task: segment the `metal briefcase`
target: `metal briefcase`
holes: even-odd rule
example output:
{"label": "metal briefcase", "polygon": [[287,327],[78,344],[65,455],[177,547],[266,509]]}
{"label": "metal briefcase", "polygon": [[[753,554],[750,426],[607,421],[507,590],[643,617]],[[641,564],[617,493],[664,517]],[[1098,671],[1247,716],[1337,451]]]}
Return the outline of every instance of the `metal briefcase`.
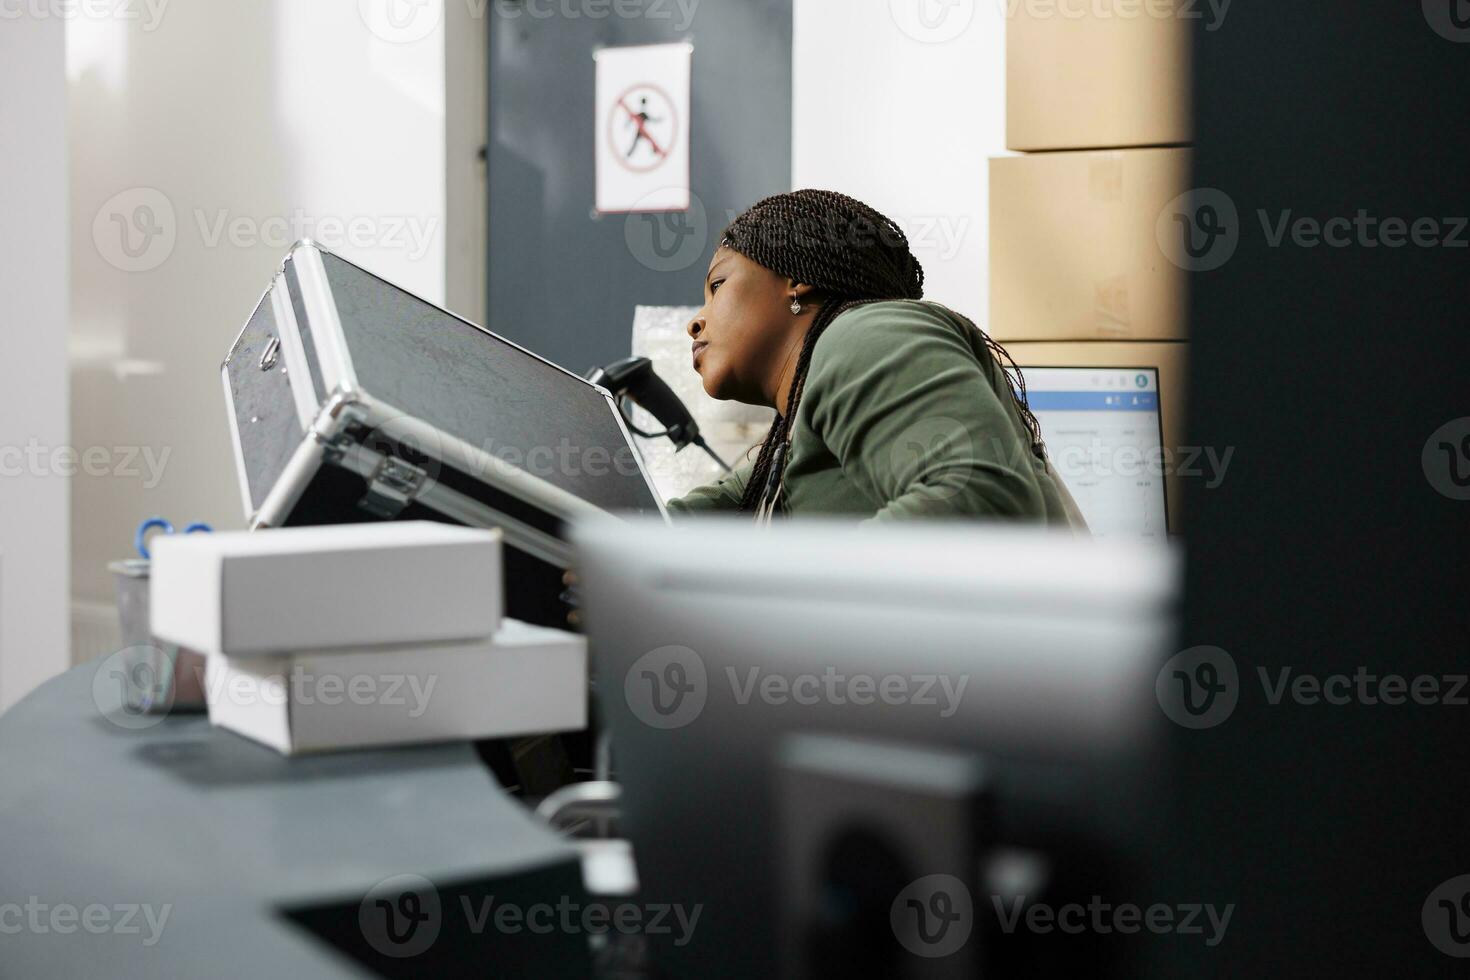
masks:
{"label": "metal briefcase", "polygon": [[252,528],[405,519],[430,519],[503,529],[508,614],[534,623],[565,626],[561,575],[571,559],[563,525],[572,518],[606,512],[664,513],[616,404],[607,391],[306,241],[293,246],[223,362],[222,373],[244,510]]}

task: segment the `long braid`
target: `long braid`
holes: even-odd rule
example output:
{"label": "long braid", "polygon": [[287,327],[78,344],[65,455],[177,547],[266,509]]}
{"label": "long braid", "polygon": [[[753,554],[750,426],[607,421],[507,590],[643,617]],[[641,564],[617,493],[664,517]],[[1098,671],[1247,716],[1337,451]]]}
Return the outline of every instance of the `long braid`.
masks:
{"label": "long braid", "polygon": [[[781,474],[813,351],[822,332],[842,313],[866,303],[894,299],[922,299],[925,274],[898,225],[878,211],[849,196],[830,191],[808,189],[767,197],[736,218],[723,233],[722,247],[730,247],[775,273],[812,287],[822,304],[803,340],[794,371],[786,412],[777,414],[759,450],[740,504],[741,511],[755,511],[764,504],[778,506]],[[1006,350],[966,318],[960,317],[981,335],[1007,381],[1019,414],[1031,437],[1033,454],[1045,458],[1039,427],[1028,406],[1021,372]]]}

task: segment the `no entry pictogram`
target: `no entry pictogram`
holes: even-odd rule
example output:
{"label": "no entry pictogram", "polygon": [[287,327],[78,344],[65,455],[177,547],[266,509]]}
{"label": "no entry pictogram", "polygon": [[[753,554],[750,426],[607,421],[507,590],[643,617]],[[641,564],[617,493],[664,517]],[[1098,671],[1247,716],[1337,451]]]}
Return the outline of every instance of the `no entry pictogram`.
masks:
{"label": "no entry pictogram", "polygon": [[657,169],[668,160],[680,137],[680,122],[674,102],[660,86],[650,83],[637,83],[624,90],[612,104],[606,120],[606,136],[610,156],[623,168],[634,173],[646,173]]}

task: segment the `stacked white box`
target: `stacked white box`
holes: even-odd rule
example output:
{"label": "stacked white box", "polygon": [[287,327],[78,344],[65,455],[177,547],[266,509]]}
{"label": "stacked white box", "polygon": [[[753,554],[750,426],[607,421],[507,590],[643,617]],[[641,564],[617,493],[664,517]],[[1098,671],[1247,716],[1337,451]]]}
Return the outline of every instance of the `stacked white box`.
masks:
{"label": "stacked white box", "polygon": [[585,728],[588,660],[583,637],[503,618],[503,573],[500,533],[427,522],[401,522],[164,537],[153,542],[152,626],[156,638],[208,654],[205,687],[212,722],[270,746],[285,754],[456,739],[474,739]]}

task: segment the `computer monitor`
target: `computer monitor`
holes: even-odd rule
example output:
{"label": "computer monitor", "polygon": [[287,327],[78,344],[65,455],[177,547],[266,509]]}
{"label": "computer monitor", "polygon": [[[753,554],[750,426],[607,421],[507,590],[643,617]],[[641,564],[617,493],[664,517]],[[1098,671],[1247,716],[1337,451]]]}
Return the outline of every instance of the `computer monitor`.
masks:
{"label": "computer monitor", "polygon": [[1053,464],[1071,492],[1096,537],[1122,536],[1163,539],[1169,530],[1166,502],[1159,377],[1156,367],[1063,367],[1027,366],[1023,368],[1029,405],[1038,421]]}
{"label": "computer monitor", "polygon": [[[846,735],[979,753],[995,789],[990,835],[999,844],[1044,852],[1055,868],[1123,873],[1158,835],[1140,785],[1158,770],[1147,761],[1162,722],[1154,684],[1171,640],[1177,557],[1171,548],[1130,540],[1094,541],[1043,529],[935,521],[856,529],[849,523],[794,520],[759,530],[746,521],[704,518],[669,527],[641,521],[579,524],[574,530],[598,706],[608,728],[645,902],[699,906],[699,925],[683,944],[666,942],[655,949],[661,966],[674,976],[770,976],[775,972],[780,891],[776,774],[784,739],[795,734]],[[990,913],[989,903],[976,894],[976,915]]]}

